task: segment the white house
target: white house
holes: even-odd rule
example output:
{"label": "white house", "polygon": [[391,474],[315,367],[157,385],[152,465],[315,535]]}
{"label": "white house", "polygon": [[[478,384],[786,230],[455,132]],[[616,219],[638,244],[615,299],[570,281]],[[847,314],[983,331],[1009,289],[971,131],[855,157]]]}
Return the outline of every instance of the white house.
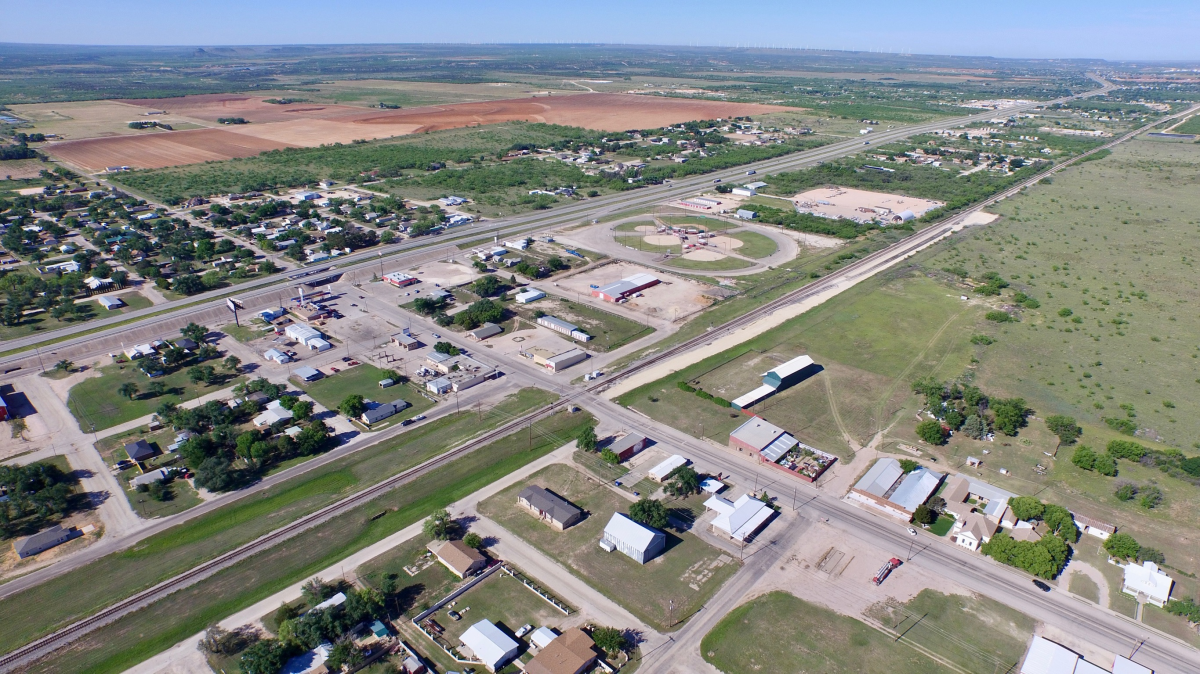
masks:
{"label": "white house", "polygon": [[1145,561],[1140,565],[1130,563],[1123,566],[1124,576],[1122,592],[1137,597],[1144,595],[1146,602],[1162,607],[1169,599],[1174,581],[1153,562]]}
{"label": "white house", "polygon": [[98,298],[99,304],[108,310],[112,310],[125,305],[125,304],[121,299],[113,297],[103,296]]}
{"label": "white house", "polygon": [[670,475],[672,471],[689,463],[688,459],[680,455],[676,454],[665,460],[648,471],[647,476],[658,482],[662,482]]}
{"label": "white house", "polygon": [[264,411],[253,420],[255,426],[259,427],[270,426],[285,421],[290,421],[293,417],[293,413],[289,410],[283,407],[279,400],[275,400],[268,403]]}
{"label": "white house", "polygon": [[291,358],[285,353],[279,350],[273,348],[268,350],[264,354],[264,359],[273,361],[279,364],[284,364],[290,362]]}
{"label": "white house", "polygon": [[515,295],[515,299],[518,304],[526,304],[546,297],[546,293],[537,289],[532,288],[528,288]]}
{"label": "white house", "polygon": [[712,522],[711,527],[714,532],[721,531],[734,540],[741,542],[754,535],[766,522],[774,512],[772,508],[762,501],[748,494],[744,494],[733,502],[719,496],[714,495],[705,502],[705,507],[718,513]]}
{"label": "white house", "polygon": [[957,519],[954,526],[953,537],[956,544],[967,549],[974,551],[978,550],[981,545],[990,541],[999,528],[996,522],[977,512],[970,512],[965,518]]}
{"label": "white house", "polygon": [[519,648],[519,644],[488,620],[482,620],[469,628],[461,637],[462,644],[490,671],[495,672],[517,655]]}

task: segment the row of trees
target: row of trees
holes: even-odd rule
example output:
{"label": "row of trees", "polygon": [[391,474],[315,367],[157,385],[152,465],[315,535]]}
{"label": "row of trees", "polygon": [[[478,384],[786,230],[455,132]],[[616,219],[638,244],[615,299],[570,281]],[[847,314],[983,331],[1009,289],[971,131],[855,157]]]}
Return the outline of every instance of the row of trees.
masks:
{"label": "row of trees", "polygon": [[0,502],[0,532],[5,538],[32,533],[43,528],[54,519],[65,517],[78,505],[74,490],[78,479],[63,472],[58,466],[49,463],[35,462],[24,466],[0,465],[0,488],[5,496]]}

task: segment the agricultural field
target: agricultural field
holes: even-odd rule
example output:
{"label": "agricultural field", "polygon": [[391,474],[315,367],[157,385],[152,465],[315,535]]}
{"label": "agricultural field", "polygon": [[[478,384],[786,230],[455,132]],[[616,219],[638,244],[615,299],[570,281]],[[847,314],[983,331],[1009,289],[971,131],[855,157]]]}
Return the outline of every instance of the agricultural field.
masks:
{"label": "agricultural field", "polygon": [[[618,552],[606,553],[595,544],[614,512],[627,510],[630,502],[598,481],[567,465],[557,464],[543,469],[522,483],[506,489],[479,503],[479,511],[574,572],[590,585],[657,629],[671,631],[703,605],[737,569],[739,563],[690,533],[667,532],[667,549],[659,558],[644,566]],[[563,532],[556,531],[516,504],[516,494],[531,483],[544,486],[565,498],[588,513],[586,519]]]}

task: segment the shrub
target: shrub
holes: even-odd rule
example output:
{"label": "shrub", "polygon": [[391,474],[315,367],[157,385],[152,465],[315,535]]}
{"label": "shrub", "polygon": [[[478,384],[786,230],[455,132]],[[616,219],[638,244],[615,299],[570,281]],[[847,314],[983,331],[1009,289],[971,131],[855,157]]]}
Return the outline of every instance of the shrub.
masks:
{"label": "shrub", "polygon": [[996,340],[988,335],[976,334],[969,339],[972,344],[985,346],[993,344]]}
{"label": "shrub", "polygon": [[1020,428],[1026,426],[1026,417],[1033,411],[1027,408],[1025,401],[1021,398],[1011,398],[1009,399],[998,399],[991,401],[991,407],[995,416],[995,427],[1006,435],[1015,436]]}
{"label": "shrub", "polygon": [[1105,417],[1103,419],[1108,426],[1114,430],[1127,435],[1133,435],[1137,429],[1136,423],[1126,418],[1119,418]]}
{"label": "shrub", "polygon": [[994,310],[986,313],[984,318],[987,320],[1000,323],[1014,322],[1015,319],[1007,312],[998,310]]}
{"label": "shrub", "polygon": [[906,473],[912,472],[918,469],[920,465],[917,461],[910,459],[900,459],[899,463],[903,471]]}
{"label": "shrub", "polygon": [[1078,467],[1085,470],[1094,470],[1097,457],[1094,451],[1090,448],[1086,446],[1080,446],[1074,452],[1071,459],[1072,463]]}
{"label": "shrub", "polygon": [[1046,418],[1046,424],[1049,430],[1057,436],[1062,444],[1071,445],[1079,438],[1082,433],[1082,429],[1077,425],[1076,420],[1072,417],[1061,415],[1052,415]]}
{"label": "shrub", "polygon": [[1165,563],[1165,554],[1154,548],[1143,547],[1138,552],[1137,557],[1139,561],[1149,561],[1160,565]]}
{"label": "shrub", "polygon": [[1151,485],[1142,489],[1139,500],[1139,504],[1142,508],[1149,509],[1153,509],[1162,504],[1163,498],[1163,493],[1157,486]]}
{"label": "shrub", "polygon": [[1095,467],[1096,472],[1109,477],[1113,477],[1117,475],[1117,469],[1116,462],[1111,455],[1104,454],[1096,456]]}
{"label": "shrub", "polygon": [[1116,458],[1120,458],[1132,461],[1139,461],[1149,450],[1145,447],[1135,442],[1122,440],[1113,440],[1108,443],[1107,448],[1108,453]]}
{"label": "shrub", "polygon": [[987,424],[979,415],[970,415],[965,420],[961,428],[961,432],[974,439],[979,440],[983,439],[987,432]]}
{"label": "shrub", "polygon": [[1114,493],[1117,499],[1124,502],[1132,500],[1138,494],[1138,486],[1132,483],[1125,482],[1118,485]]}
{"label": "shrub", "polygon": [[681,390],[688,393],[695,393],[697,389],[682,381],[677,383],[677,387]]}

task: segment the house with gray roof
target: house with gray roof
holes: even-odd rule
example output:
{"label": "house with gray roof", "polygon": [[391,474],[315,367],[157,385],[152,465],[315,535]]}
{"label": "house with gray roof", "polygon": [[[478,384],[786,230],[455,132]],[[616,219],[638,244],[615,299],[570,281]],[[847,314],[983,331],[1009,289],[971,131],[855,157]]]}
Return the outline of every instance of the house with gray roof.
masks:
{"label": "house with gray roof", "polygon": [[375,423],[380,422],[411,406],[406,401],[399,399],[388,403],[376,404],[368,410],[364,411],[360,418],[361,422],[368,427]]}
{"label": "house with gray roof", "polygon": [[889,515],[908,521],[918,506],[923,505],[937,489],[944,478],[944,474],[920,467],[907,474],[895,458],[885,457],[877,461],[851,489],[846,498],[881,511]]}
{"label": "house with gray roof", "polygon": [[583,511],[558,495],[540,486],[532,485],[527,487],[518,494],[517,500],[518,504],[531,512],[557,530],[562,531],[583,519]]}
{"label": "house with gray roof", "polygon": [[18,555],[22,559],[32,556],[83,535],[79,530],[73,527],[65,529],[60,525],[56,525],[30,536],[14,541],[13,546]]}

